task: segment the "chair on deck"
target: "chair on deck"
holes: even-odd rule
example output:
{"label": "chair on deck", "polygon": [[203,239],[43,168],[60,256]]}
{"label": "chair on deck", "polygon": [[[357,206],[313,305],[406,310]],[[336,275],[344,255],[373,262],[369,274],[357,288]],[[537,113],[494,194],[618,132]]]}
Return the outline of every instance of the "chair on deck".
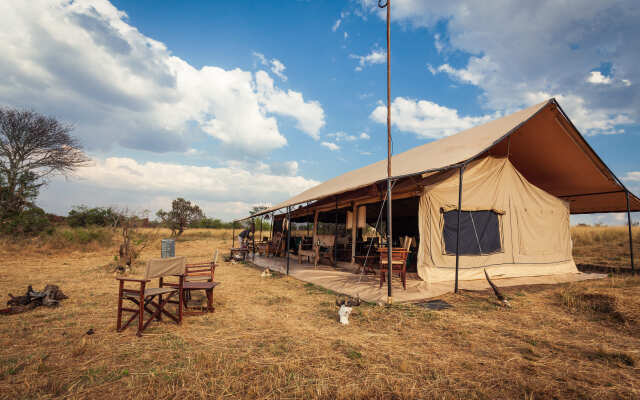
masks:
{"label": "chair on deck", "polygon": [[282,233],[278,232],[276,232],[273,239],[271,242],[268,246],[267,251],[267,255],[276,256],[278,256],[280,252],[281,245],[283,241],[282,238],[283,237]]}
{"label": "chair on deck", "polygon": [[336,264],[334,253],[335,240],[335,236],[331,235],[331,236],[318,237],[316,247],[317,256],[315,260],[315,267],[317,268],[319,261],[323,258],[328,259],[331,265],[335,266]]}
{"label": "chair on deck", "polygon": [[[138,318],[138,329],[137,333],[139,337],[153,320],[161,321],[164,314],[178,324],[182,323],[183,309],[182,294],[183,290],[185,267],[185,257],[173,257],[171,258],[149,260],[146,266],[144,279],[119,277],[115,278],[119,281],[119,288],[117,318],[117,331],[122,332],[134,319]],[[176,314],[172,314],[164,308],[169,302],[177,305]],[[123,326],[122,321],[123,311],[134,313]],[[146,286],[152,279],[159,279],[158,287],[152,288]],[[122,307],[125,299],[134,303],[137,307],[133,308]],[[177,277],[178,283],[169,284],[163,280],[168,277]],[[125,282],[134,282],[139,284],[138,288],[124,287]],[[144,322],[144,311],[151,316]],[[173,302],[172,298],[177,295],[177,299]]]}
{"label": "chair on deck", "polygon": [[315,262],[318,256],[317,247],[313,245],[313,238],[303,238],[300,242],[298,248],[298,262],[302,265],[302,257],[307,257],[309,263],[313,256]]}
{"label": "chair on deck", "polygon": [[[390,271],[399,273],[403,287],[406,291],[406,276],[407,258],[412,240],[413,239],[407,236],[404,239],[402,248],[392,248],[392,267]],[[380,262],[380,289],[386,280],[388,269],[388,251],[386,247],[377,248]]]}

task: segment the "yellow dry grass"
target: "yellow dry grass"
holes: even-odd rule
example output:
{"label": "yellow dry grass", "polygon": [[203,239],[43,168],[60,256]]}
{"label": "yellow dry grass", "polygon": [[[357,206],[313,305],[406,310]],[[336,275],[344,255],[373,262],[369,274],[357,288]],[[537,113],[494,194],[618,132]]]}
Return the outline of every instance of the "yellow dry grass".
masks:
{"label": "yellow dry grass", "polygon": [[[215,291],[215,314],[186,317],[181,327],[167,322],[152,324],[143,337],[137,339],[133,327],[122,333],[115,332],[117,286],[113,275],[102,267],[112,261],[115,247],[84,252],[59,250],[8,252],[0,253],[0,294],[22,292],[29,283],[39,290],[47,283],[57,283],[70,298],[55,309],[39,309],[20,315],[0,316],[0,398],[293,398],[434,398],[443,399],[466,398],[567,398],[630,399],[640,397],[640,315],[638,294],[639,277],[617,277],[568,285],[508,288],[512,309],[502,309],[486,291],[443,296],[454,308],[435,312],[416,305],[386,307],[363,305],[354,309],[349,327],[337,324],[334,294],[288,277],[260,278],[260,271],[249,266],[221,262],[215,276],[221,283]],[[192,238],[176,243],[177,253],[188,256],[189,261],[208,260],[216,248],[229,249],[231,242],[230,234],[185,232]],[[143,254],[143,260],[159,254],[157,243]],[[84,334],[93,327],[95,335]]]}
{"label": "yellow dry grass", "polygon": [[[576,263],[622,267],[630,267],[630,255],[629,246],[628,227],[624,226],[572,226],[573,253]],[[633,227],[634,247],[634,258],[636,265],[640,264],[640,227]]]}

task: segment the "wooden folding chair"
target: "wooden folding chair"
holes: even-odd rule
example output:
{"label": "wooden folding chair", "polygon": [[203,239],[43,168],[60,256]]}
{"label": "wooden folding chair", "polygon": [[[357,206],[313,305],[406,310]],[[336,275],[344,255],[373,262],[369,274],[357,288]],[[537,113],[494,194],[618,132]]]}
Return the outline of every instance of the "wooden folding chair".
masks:
{"label": "wooden folding chair", "polygon": [[[185,271],[183,289],[184,315],[190,315],[201,314],[215,311],[213,304],[213,289],[220,283],[214,281],[214,275],[218,257],[218,250],[216,250],[213,261],[208,263],[188,264],[185,265]],[[207,307],[198,311],[188,305],[189,301],[192,299],[191,295],[194,290],[204,290],[207,298]],[[168,284],[175,287],[176,284]]]}
{"label": "wooden folding chair", "polygon": [[[405,237],[403,247],[401,248],[392,248],[392,268],[391,266],[392,274],[397,271],[400,276],[403,288],[406,290],[406,274],[407,260],[410,246],[412,241],[410,237]],[[378,249],[380,264],[380,289],[385,282],[388,269],[388,257],[387,248],[382,247]]]}
{"label": "wooden folding chair", "polygon": [[[119,277],[115,278],[119,281],[119,288],[117,318],[117,331],[121,332],[127,328],[134,319],[138,318],[138,325],[137,336],[140,336],[153,320],[161,321],[164,314],[178,324],[182,323],[183,309],[182,295],[184,282],[185,262],[185,257],[174,257],[170,258],[149,260],[146,267],[144,279]],[[174,315],[164,308],[169,303],[177,304],[177,310]],[[122,322],[122,312],[132,312],[131,316],[123,326]],[[163,282],[166,277],[177,277],[178,284]],[[123,300],[129,300],[137,306],[133,308],[123,307]],[[157,288],[150,287],[146,285],[156,278],[160,281]],[[125,282],[134,282],[139,284],[138,288],[124,287]],[[145,311],[151,315],[145,322],[144,317]],[[177,300],[171,299],[177,295]]]}
{"label": "wooden folding chair", "polygon": [[306,257],[309,263],[312,256],[314,259],[314,263],[317,256],[317,250],[313,243],[313,239],[304,237],[300,242],[298,249],[298,261],[301,265],[303,257]]}

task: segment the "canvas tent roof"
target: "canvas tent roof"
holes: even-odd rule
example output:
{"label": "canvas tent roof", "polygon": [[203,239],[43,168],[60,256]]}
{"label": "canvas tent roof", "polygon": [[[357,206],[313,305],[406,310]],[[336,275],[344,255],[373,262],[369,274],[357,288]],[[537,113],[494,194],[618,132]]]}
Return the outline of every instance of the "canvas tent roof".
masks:
{"label": "canvas tent roof", "polygon": [[[507,156],[516,167],[530,182],[546,191],[571,203],[571,213],[619,212],[626,211],[626,189],[622,183],[595,153],[563,111],[554,98],[445,138],[419,146],[392,157],[392,171],[394,179],[452,168],[487,154],[502,156]],[[329,197],[368,186],[386,180],[386,159],[376,163],[348,172],[309,189],[256,215],[269,213],[279,209]],[[640,199],[630,193],[631,211],[640,211]]]}

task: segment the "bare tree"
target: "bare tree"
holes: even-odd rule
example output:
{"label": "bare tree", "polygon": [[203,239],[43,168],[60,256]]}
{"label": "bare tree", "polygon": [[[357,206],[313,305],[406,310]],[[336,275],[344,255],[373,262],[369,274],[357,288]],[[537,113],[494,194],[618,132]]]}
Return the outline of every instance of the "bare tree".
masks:
{"label": "bare tree", "polygon": [[88,158],[82,151],[79,143],[70,133],[74,127],[62,123],[54,118],[41,115],[33,111],[4,108],[0,108],[0,207],[3,215],[21,213],[25,207],[30,206],[37,195],[39,189],[46,181],[47,177],[53,174],[66,174],[87,163]]}
{"label": "bare tree", "polygon": [[131,212],[126,208],[119,210],[114,210],[114,214],[118,214],[117,228],[120,232],[123,242],[119,245],[117,270],[121,271],[125,271],[132,266],[145,248],[155,241],[159,237],[158,233],[158,229],[148,230],[140,229],[142,224],[148,217],[149,211],[145,210],[139,215]]}
{"label": "bare tree", "polygon": [[177,198],[172,203],[172,209],[167,212],[161,209],[156,214],[162,221],[172,232],[172,236],[180,236],[186,228],[193,223],[204,218],[204,214],[197,204],[193,204],[189,201],[182,198]]}

